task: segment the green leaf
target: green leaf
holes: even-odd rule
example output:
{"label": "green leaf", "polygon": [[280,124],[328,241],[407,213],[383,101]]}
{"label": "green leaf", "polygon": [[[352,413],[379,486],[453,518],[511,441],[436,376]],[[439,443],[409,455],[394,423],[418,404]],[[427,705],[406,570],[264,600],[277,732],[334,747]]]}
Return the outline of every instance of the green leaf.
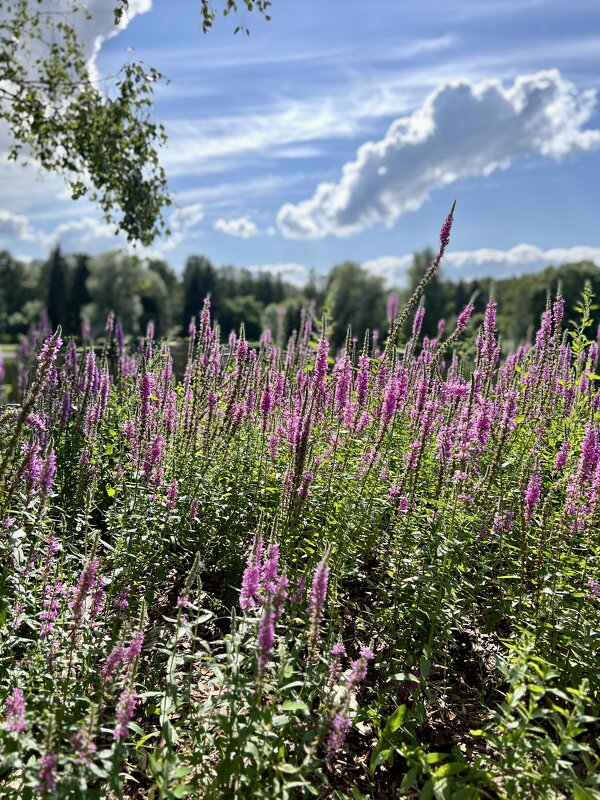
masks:
{"label": "green leaf", "polygon": [[464,762],[449,762],[451,763],[444,764],[437,769],[435,773],[436,777],[448,777],[453,775],[458,774],[468,768],[468,765]]}
{"label": "green leaf", "polygon": [[309,709],[307,705],[303,701],[289,700],[285,700],[282,706],[282,711],[302,711],[309,714]]}
{"label": "green leaf", "polygon": [[405,703],[397,708],[389,718],[386,723],[383,735],[392,734],[400,728],[405,721],[407,710]]}

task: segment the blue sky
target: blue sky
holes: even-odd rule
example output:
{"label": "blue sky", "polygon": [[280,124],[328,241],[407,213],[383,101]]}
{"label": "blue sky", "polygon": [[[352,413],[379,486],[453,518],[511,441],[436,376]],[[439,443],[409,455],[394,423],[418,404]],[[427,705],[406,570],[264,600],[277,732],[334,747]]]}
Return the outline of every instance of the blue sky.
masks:
{"label": "blue sky", "polygon": [[[458,199],[455,227],[446,265],[447,276],[506,275],[587,257],[600,264],[600,97],[600,7],[595,0],[457,0],[449,4],[430,0],[326,0],[273,0],[271,22],[245,12],[236,19],[220,19],[208,34],[201,33],[197,0],[132,0],[130,18],[115,37],[106,0],[87,0],[94,18],[80,27],[99,75],[113,74],[128,57],[159,68],[171,81],[156,90],[155,119],[164,125],[170,140],[161,155],[177,205],[169,214],[172,234],[150,248],[180,270],[189,254],[205,254],[215,263],[281,271],[287,277],[301,282],[310,268],[322,273],[346,258],[358,261],[393,283],[400,283],[414,250],[436,243],[437,232],[454,198]],[[33,169],[0,164],[0,244],[19,256],[40,257],[57,241],[68,251],[101,252],[121,243],[89,202],[72,202],[55,176],[39,183]],[[239,21],[251,28],[251,36],[232,35]]]}

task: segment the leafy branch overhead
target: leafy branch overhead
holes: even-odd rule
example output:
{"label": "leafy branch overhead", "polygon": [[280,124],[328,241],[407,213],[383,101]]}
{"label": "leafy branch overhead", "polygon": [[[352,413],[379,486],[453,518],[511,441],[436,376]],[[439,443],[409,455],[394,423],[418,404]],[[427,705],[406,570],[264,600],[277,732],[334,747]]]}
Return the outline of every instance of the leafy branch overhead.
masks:
{"label": "leafy branch overhead", "polygon": [[[240,9],[245,7],[250,12],[254,10],[258,11],[264,15],[268,22],[271,18],[268,12],[271,5],[271,0],[238,0],[225,0],[222,15],[227,16],[232,12],[237,13]],[[218,12],[214,9],[213,5],[206,0],[200,0],[200,10],[202,21],[202,28],[205,33],[210,29],[217,18]],[[129,0],[117,0],[117,4],[115,10],[115,24],[119,24],[129,8]],[[247,34],[250,33],[245,26],[241,25],[235,29],[235,33],[241,31]]]}
{"label": "leafy branch overhead", "polygon": [[[146,245],[165,230],[163,212],[171,203],[166,174],[159,161],[158,149],[167,141],[163,127],[151,118],[154,85],[164,77],[156,70],[136,62],[129,62],[112,78],[95,82],[92,77],[82,41],[73,22],[91,14],[75,0],[65,0],[59,12],[32,0],[0,0],[0,118],[6,122],[13,142],[9,154],[10,159],[31,159],[45,170],[62,175],[75,199],[86,196],[97,202],[107,222],[113,223],[126,234],[129,241],[138,241]],[[203,0],[201,8],[203,30],[209,30],[215,18],[215,11]],[[128,11],[128,0],[117,0],[114,23],[118,25]],[[256,8],[265,14],[270,2],[243,0],[247,10]],[[238,10],[235,0],[227,0],[223,14]]]}

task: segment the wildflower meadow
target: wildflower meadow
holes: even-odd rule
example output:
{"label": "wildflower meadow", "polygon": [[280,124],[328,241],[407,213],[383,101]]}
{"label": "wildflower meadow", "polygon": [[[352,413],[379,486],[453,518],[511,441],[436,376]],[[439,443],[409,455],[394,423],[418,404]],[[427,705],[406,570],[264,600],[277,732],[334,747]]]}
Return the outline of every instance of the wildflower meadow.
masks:
{"label": "wildflower meadow", "polygon": [[[328,342],[328,321],[305,309],[300,329],[285,343],[279,331],[264,331],[258,343],[247,342],[243,327],[224,345],[208,299],[190,326],[185,371],[176,377],[169,345],[155,339],[151,324],[142,342],[126,342],[119,320],[109,315],[102,341],[83,349],[41,326],[24,341],[19,357],[19,402],[0,407],[0,798],[120,798],[408,798],[468,800],[472,798],[599,798],[600,424],[598,341],[590,317],[593,299],[584,286],[580,306],[566,309],[559,291],[552,295],[529,344],[504,353],[495,328],[496,302],[491,300],[476,336],[469,303],[449,331],[441,319],[436,338],[421,337],[423,287],[441,264],[454,221],[452,211],[442,227],[438,254],[406,307],[389,307],[390,330],[356,341],[350,332],[338,352]],[[412,318],[412,336],[401,336]],[[462,347],[469,332],[474,348]]]}

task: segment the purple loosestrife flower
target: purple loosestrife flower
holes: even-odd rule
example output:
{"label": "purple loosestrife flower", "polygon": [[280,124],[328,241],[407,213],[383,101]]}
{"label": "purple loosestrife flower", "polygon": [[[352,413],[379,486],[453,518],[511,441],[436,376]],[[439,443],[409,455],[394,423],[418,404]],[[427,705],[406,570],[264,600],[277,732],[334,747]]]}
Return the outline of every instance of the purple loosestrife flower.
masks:
{"label": "purple loosestrife flower", "polygon": [[40,478],[40,486],[42,493],[46,498],[49,494],[53,484],[56,467],[56,455],[52,449],[47,455],[42,466]]}
{"label": "purple loosestrife flower", "polygon": [[586,586],[590,592],[585,597],[589,600],[600,596],[600,584],[594,579],[590,578],[587,582]]}
{"label": "purple loosestrife flower", "polygon": [[449,243],[453,221],[454,204],[451,210],[444,222],[440,231],[440,255],[443,255],[444,251]]}
{"label": "purple loosestrife flower", "polygon": [[37,359],[38,363],[41,367],[48,367],[52,365],[56,359],[58,351],[62,345],[62,339],[56,334],[47,337],[43,344]]}
{"label": "purple loosestrife flower", "polygon": [[113,740],[120,742],[127,737],[129,730],[129,726],[136,704],[136,699],[135,690],[128,688],[121,693],[116,713],[116,720],[117,724],[113,733]]}
{"label": "purple loosestrife flower", "polygon": [[5,702],[5,716],[6,714],[5,728],[9,731],[15,733],[22,733],[28,726],[25,717],[25,705],[23,693],[19,687],[15,687]]}
{"label": "purple loosestrife flower", "polygon": [[397,292],[393,291],[388,295],[386,306],[386,312],[387,318],[390,324],[393,322],[397,315],[399,307],[399,296]]}
{"label": "purple loosestrife flower", "polygon": [[38,793],[54,793],[56,790],[56,769],[58,761],[57,755],[53,752],[48,752],[41,757],[39,761],[40,768],[38,773],[39,783],[37,789]]}
{"label": "purple loosestrife flower", "polygon": [[541,476],[537,473],[532,475],[529,479],[525,493],[524,500],[524,512],[526,518],[530,523],[533,519],[536,507],[541,495],[542,481]]}
{"label": "purple loosestrife flower", "polygon": [[279,547],[277,543],[273,542],[268,547],[261,571],[261,587],[264,593],[268,595],[274,593],[278,577],[279,559]]}
{"label": "purple loosestrife flower", "polygon": [[143,474],[147,483],[153,483],[157,488],[162,480],[162,472],[159,467],[164,452],[165,442],[162,435],[158,434],[153,440],[151,445],[147,452],[143,467]]}
{"label": "purple loosestrife flower", "polygon": [[124,330],[121,322],[117,322],[115,330],[115,340],[117,352],[117,356],[120,358],[124,351],[124,345],[125,339]]}
{"label": "purple loosestrife flower", "polygon": [[474,310],[474,306],[472,304],[468,304],[459,315],[457,319],[456,326],[456,330],[459,334],[463,332],[466,328]]}
{"label": "purple loosestrife flower", "polygon": [[335,390],[335,405],[340,415],[343,415],[349,399],[350,387],[352,372],[352,365],[349,359],[345,357],[342,365],[338,372]]}
{"label": "purple loosestrife flower", "polygon": [[93,592],[92,592],[90,608],[90,617],[94,618],[98,617],[104,608],[105,596],[105,592],[107,581],[103,576],[98,576],[96,580]]}
{"label": "purple loosestrife flower", "polygon": [[364,407],[367,401],[369,385],[369,374],[370,358],[365,354],[361,354],[359,357],[359,367],[355,383],[356,399],[360,407]]}
{"label": "purple loosestrife flower", "polygon": [[268,381],[261,398],[260,404],[260,408],[263,418],[263,428],[267,428],[270,415],[273,408],[273,396]]}
{"label": "purple loosestrife flower", "polygon": [[425,309],[422,305],[417,308],[413,321],[412,330],[412,335],[413,341],[417,339],[420,333],[425,313]]}
{"label": "purple loosestrife flower", "polygon": [[329,666],[329,676],[331,682],[335,682],[341,673],[341,660],[346,654],[345,646],[340,642],[336,642],[331,649],[331,660]]}
{"label": "purple loosestrife flower", "polygon": [[60,427],[65,428],[70,418],[71,414],[71,395],[69,391],[65,391],[63,396],[62,403],[61,415],[60,420]]}
{"label": "purple loosestrife flower", "polygon": [[282,616],[288,595],[289,580],[284,575],[279,576],[279,577],[272,596],[272,603],[276,622]]}
{"label": "purple loosestrife flower", "polygon": [[346,711],[338,711],[333,717],[327,738],[326,745],[327,758],[331,759],[343,748],[350,725],[350,719]]}
{"label": "purple loosestrife flower", "polygon": [[554,471],[556,472],[563,469],[566,464],[568,457],[570,446],[570,442],[567,440],[562,443],[556,456],[554,467]]}
{"label": "purple loosestrife flower", "polygon": [[320,627],[324,613],[330,569],[328,563],[328,553],[326,553],[322,560],[318,564],[313,577],[312,583],[310,600],[308,609],[309,623],[309,655],[314,656],[320,637]]}
{"label": "purple loosestrife flower", "polygon": [[64,585],[60,582],[53,586],[51,585],[46,586],[44,592],[45,597],[43,603],[44,610],[40,613],[40,637],[50,636],[54,630],[54,624],[58,616],[60,608],[60,598],[64,591]]}
{"label": "purple loosestrife flower", "polygon": [[132,635],[129,645],[124,651],[122,661],[124,667],[126,668],[132,664],[141,654],[144,639],[144,635],[142,631],[138,631]]}
{"label": "purple loosestrife flower", "polygon": [[269,660],[275,637],[275,632],[276,614],[272,603],[268,602],[259,623],[258,634],[258,677],[260,682],[263,678],[265,670]]}
{"label": "purple loosestrife flower", "polygon": [[93,756],[96,751],[96,746],[91,739],[89,733],[85,728],[82,728],[70,738],[73,746],[75,761],[80,764],[89,765]]}
{"label": "purple loosestrife flower", "polygon": [[112,647],[112,650],[106,658],[100,672],[105,688],[110,684],[122,665],[125,651],[124,647],[120,643]]}
{"label": "purple loosestrife flower", "polygon": [[260,564],[262,557],[262,552],[263,546],[262,539],[256,538],[248,557],[243,575],[240,596],[240,608],[245,612],[257,604],[257,596],[259,591],[260,581]]}
{"label": "purple loosestrife flower", "polygon": [[360,657],[352,662],[351,669],[347,681],[347,685],[349,690],[353,689],[361,683],[363,682],[367,674],[368,662],[374,658],[374,653],[370,648],[362,646],[360,650]]}
{"label": "purple loosestrife flower", "polygon": [[167,507],[170,511],[175,507],[179,492],[178,483],[175,478],[167,490]]}
{"label": "purple loosestrife flower", "polygon": [[150,413],[150,399],[152,391],[152,387],[151,376],[147,373],[145,373],[140,382],[140,394],[141,412],[142,424],[144,425],[148,420]]}
{"label": "purple loosestrife flower", "polygon": [[96,574],[99,565],[99,561],[96,557],[87,560],[78,582],[72,591],[72,598],[70,605],[75,626],[79,625],[82,619],[86,600],[95,582]]}

